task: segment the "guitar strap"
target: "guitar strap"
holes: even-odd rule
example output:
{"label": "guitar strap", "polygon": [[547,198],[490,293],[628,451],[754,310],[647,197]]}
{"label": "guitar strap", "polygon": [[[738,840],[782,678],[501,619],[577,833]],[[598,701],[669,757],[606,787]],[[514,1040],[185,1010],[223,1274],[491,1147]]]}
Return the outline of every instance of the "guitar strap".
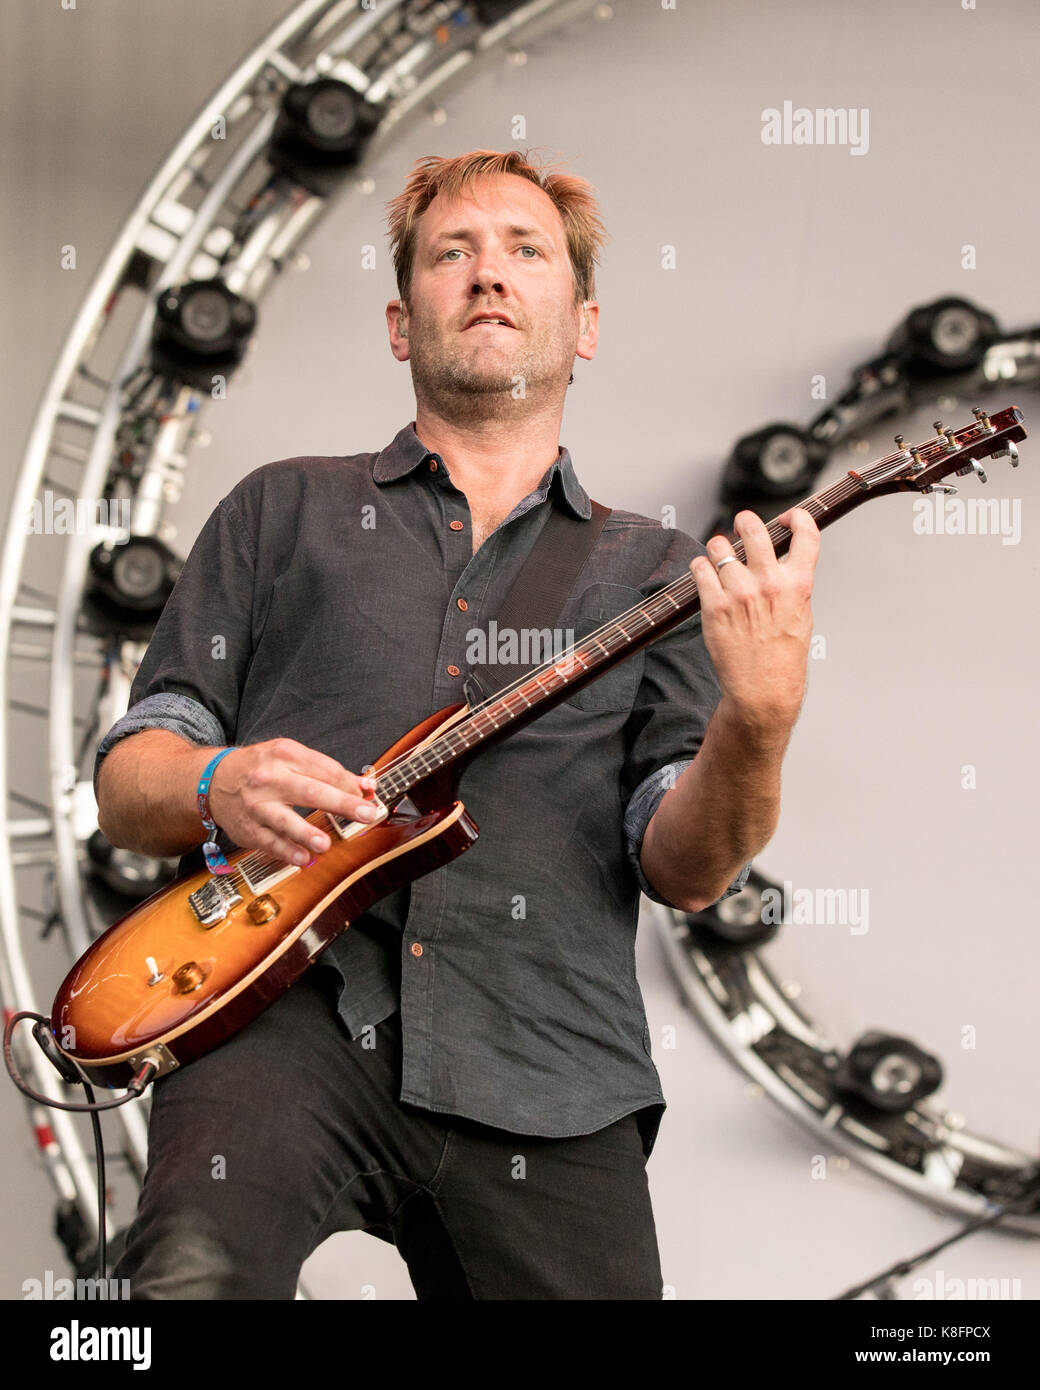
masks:
{"label": "guitar strap", "polygon": [[[535,631],[552,627],[563,608],[580,570],[596,544],[611,509],[593,500],[590,520],[579,519],[554,503],[538,537],[505,598],[496,621],[498,632],[509,629],[516,631],[523,626]],[[500,668],[492,668],[485,664],[471,665],[464,686],[468,704],[472,707],[543,663],[510,664],[504,680]]]}

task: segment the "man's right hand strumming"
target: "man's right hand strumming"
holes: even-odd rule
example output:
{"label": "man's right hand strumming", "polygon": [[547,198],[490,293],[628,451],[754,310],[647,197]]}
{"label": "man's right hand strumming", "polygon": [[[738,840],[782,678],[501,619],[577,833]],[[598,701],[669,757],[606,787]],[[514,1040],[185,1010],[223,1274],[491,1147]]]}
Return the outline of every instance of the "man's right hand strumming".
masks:
{"label": "man's right hand strumming", "polygon": [[[375,780],[350,772],[335,760],[290,738],[278,738],[234,749],[215,768],[208,793],[212,820],[242,849],[262,849],[290,864],[304,864],[331,846],[331,836],[306,820],[292,808],[299,806],[328,811],[365,824],[378,814],[367,795]],[[180,856],[201,845],[207,837],[197,807],[197,788],[201,774],[220,747],[203,747],[165,729],[146,729],[118,742],[103,760],[98,778],[99,827],[112,845],[156,858]]]}
{"label": "man's right hand strumming", "polygon": [[290,738],[279,738],[234,750],[215,768],[208,795],[213,821],[241,847],[263,849],[286,862],[302,865],[331,846],[330,835],[307,821],[293,809],[296,805],[335,813],[349,820],[372,822],[379,816],[369,794],[376,786],[375,778],[356,775],[329,757]]}

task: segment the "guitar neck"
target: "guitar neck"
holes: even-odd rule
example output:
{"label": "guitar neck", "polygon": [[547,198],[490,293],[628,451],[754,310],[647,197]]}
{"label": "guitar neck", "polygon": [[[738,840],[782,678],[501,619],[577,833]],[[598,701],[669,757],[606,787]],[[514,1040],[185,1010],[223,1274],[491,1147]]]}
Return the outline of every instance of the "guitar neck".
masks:
{"label": "guitar neck", "polygon": [[[511,735],[700,611],[700,595],[691,571],[677,579],[478,706],[429,743],[385,769],[379,776],[379,797],[392,801],[440,769],[465,766],[474,755]],[[939,487],[935,480],[953,472],[983,474],[976,461],[982,457],[1011,455],[1013,466],[1018,460],[1012,441],[1025,438],[1021,411],[1012,406],[990,418],[977,409],[975,423],[957,431],[948,429],[919,447],[903,448],[860,471],[849,470],[838,482],[795,505],[809,512],[821,530],[871,498],[903,491],[929,492]],[[783,556],[791,546],[792,531],[775,519],[767,528],[776,556]],[[736,558],[746,564],[744,541],[730,537]]]}
{"label": "guitar neck", "polygon": [[[453,763],[466,764],[473,756],[518,731],[699,611],[700,595],[692,573],[688,572],[569,648],[485,702],[441,736],[380,776],[378,795],[384,799],[400,796],[434,771]],[[796,504],[810,512],[820,529],[868,499],[857,475],[850,473],[835,485]],[[784,555],[790,547],[793,533],[776,520],[767,527],[776,555]],[[745,562],[744,542],[735,537],[732,548],[739,561]]]}

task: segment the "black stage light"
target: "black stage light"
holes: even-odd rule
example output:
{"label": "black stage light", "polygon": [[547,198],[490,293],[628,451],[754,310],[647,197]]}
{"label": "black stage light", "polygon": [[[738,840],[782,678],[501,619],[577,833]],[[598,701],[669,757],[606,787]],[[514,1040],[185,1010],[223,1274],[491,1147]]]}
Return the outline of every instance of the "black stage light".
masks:
{"label": "black stage light", "polygon": [[702,541],[720,534],[735,542],[737,538],[733,530],[733,521],[737,510],[751,510],[767,523],[809,494],[829,455],[829,445],[793,424],[776,422],[737,440],[723,470],[720,483],[720,511],[701,535]]}
{"label": "black stage light", "polygon": [[685,914],[687,925],[699,932],[705,932],[715,939],[715,944],[726,943],[737,949],[756,949],[774,938],[781,924],[778,913],[766,910],[763,895],[767,888],[774,890],[773,902],[783,897],[781,886],[766,879],[752,868],[745,886],[737,893],[722,899],[698,913]]}
{"label": "black stage light", "polygon": [[787,499],[804,497],[810,492],[814,481],[827,458],[827,447],[793,424],[777,422],[745,436],[737,441],[725,466],[721,482],[721,500],[738,511],[751,498]]}
{"label": "black stage light", "polygon": [[946,297],[914,308],[892,333],[887,346],[889,350],[899,354],[908,373],[917,376],[960,373],[978,366],[999,335],[999,326],[994,316],[963,299]]}
{"label": "black stage light", "polygon": [[181,562],[163,542],[152,536],[131,536],[126,542],[119,544],[104,542],[95,548],[90,557],[90,569],[96,591],[113,602],[136,613],[159,615],[183,566]]}
{"label": "black stage light", "polygon": [[303,84],[294,84],[287,89],[266,156],[274,168],[317,196],[326,196],[346,170],[360,163],[366,146],[381,118],[381,112],[347,84],[331,78],[323,78]]}
{"label": "black stage light", "polygon": [[921,1099],[935,1092],[943,1082],[943,1070],[940,1062],[907,1039],[874,1031],[865,1034],[855,1043],[834,1076],[835,1088],[858,1096],[872,1108],[886,1112],[905,1112]]}
{"label": "black stage light", "polygon": [[[178,859],[156,859],[131,851],[112,846],[101,831],[96,830],[86,844],[90,878],[110,889],[121,899],[133,902],[144,900],[175,877]],[[107,906],[103,896],[98,905]],[[125,909],[125,901],[120,905]]]}
{"label": "black stage light", "polygon": [[183,562],[162,542],[152,536],[133,536],[121,545],[106,541],[95,547],[90,556],[88,578],[83,597],[83,612],[91,631],[98,633],[118,632],[135,640],[147,638],[164,606],[183,567]]}
{"label": "black stage light", "polygon": [[164,289],[158,296],[151,348],[151,365],[155,371],[176,377],[199,390],[210,392],[215,375],[227,376],[240,363],[257,320],[255,306],[232,291],[219,279],[187,282],[181,286]]}

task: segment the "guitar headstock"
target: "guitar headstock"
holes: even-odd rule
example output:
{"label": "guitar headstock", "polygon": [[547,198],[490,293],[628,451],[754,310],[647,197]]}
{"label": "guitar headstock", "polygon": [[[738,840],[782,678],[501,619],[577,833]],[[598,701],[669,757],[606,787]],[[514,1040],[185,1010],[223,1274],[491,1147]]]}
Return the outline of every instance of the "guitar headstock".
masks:
{"label": "guitar headstock", "polygon": [[939,486],[941,480],[951,474],[963,475],[975,472],[984,483],[988,480],[979,460],[987,458],[1008,458],[1013,468],[1018,466],[1019,458],[1016,443],[1027,437],[1023,414],[1018,408],[1012,406],[990,416],[978,406],[973,410],[974,422],[958,429],[946,429],[939,420],[935,423],[936,435],[921,445],[905,446],[901,434],[894,437],[899,451],[861,472],[849,471],[865,490],[876,493],[903,491],[933,492],[957,490]]}

